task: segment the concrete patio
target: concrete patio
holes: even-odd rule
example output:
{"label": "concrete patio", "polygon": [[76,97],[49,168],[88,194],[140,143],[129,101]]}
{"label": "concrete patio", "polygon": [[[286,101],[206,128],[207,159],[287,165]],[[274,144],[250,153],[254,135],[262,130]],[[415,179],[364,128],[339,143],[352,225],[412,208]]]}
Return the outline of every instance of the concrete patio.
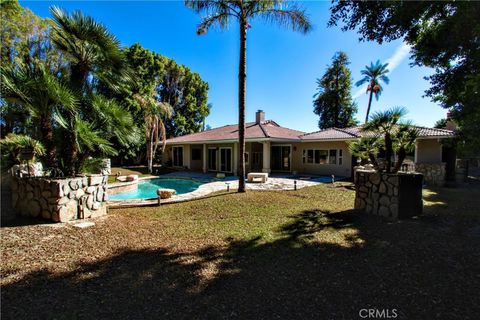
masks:
{"label": "concrete patio", "polygon": [[[218,180],[215,173],[206,173],[186,171],[179,171],[153,177],[143,178],[139,180],[162,178],[193,179],[206,182],[195,191],[179,195],[175,195],[171,198],[162,200],[161,204],[170,204],[202,198],[215,192],[230,190],[234,190],[238,188],[238,178],[234,176],[227,176]],[[290,174],[275,174],[270,175],[266,183],[246,182],[246,186],[247,190],[264,191],[279,190],[295,190],[295,183],[298,190],[305,187],[314,186],[323,183],[328,183],[332,182],[332,178],[323,176],[294,176]],[[111,201],[108,202],[109,207],[122,207],[137,206],[154,205],[158,204],[158,199],[151,199],[147,200],[133,200]]]}

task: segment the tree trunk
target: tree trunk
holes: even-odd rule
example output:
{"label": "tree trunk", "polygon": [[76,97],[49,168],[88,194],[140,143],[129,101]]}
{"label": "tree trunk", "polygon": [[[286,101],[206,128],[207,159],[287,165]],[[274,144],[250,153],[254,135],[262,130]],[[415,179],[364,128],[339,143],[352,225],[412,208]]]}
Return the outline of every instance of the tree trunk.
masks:
{"label": "tree trunk", "polygon": [[[68,140],[67,145],[66,165],[67,175],[72,177],[76,174],[78,165],[80,164],[77,146],[78,139],[75,126],[75,115],[71,113],[68,113],[68,119],[71,125],[68,130],[67,137]],[[70,81],[72,88],[76,89],[80,96],[83,92],[84,83],[87,77],[88,72],[88,68],[82,63],[71,66],[71,72]],[[80,114],[84,109],[85,111],[84,101],[80,101],[80,104],[77,110]],[[84,156],[82,154],[82,159]]]}
{"label": "tree trunk", "polygon": [[238,123],[239,129],[239,171],[238,169],[239,181],[238,192],[245,192],[245,123],[245,115],[246,93],[246,42],[247,22],[241,18],[240,23],[240,45],[239,78],[238,106],[239,110],[239,119]]}
{"label": "tree trunk", "polygon": [[385,136],[385,148],[386,172],[389,173],[391,172],[391,159],[393,151],[391,137],[389,133],[386,133]]}
{"label": "tree trunk", "polygon": [[77,138],[74,127],[73,127],[69,130],[71,130],[67,135],[67,140],[68,138],[67,144],[66,171],[67,169],[66,175],[71,177],[75,176],[76,172],[76,164],[78,155],[77,142]]}
{"label": "tree trunk", "polygon": [[368,155],[371,162],[375,169],[378,169],[379,165],[378,167],[378,163],[374,154],[373,153],[369,153]]}
{"label": "tree trunk", "polygon": [[365,125],[368,121],[370,111],[371,107],[372,100],[373,94],[373,87],[370,91],[369,100],[366,114],[365,123]]}
{"label": "tree trunk", "polygon": [[392,173],[396,173],[400,170],[404,160],[405,160],[406,156],[406,152],[404,148],[402,147],[400,147],[397,153],[397,161],[393,169]]}
{"label": "tree trunk", "polygon": [[53,136],[53,130],[48,116],[42,115],[39,120],[40,124],[40,128],[42,136],[42,140],[44,143],[46,150],[46,158],[48,167],[52,168],[56,166],[56,151],[55,144]]}
{"label": "tree trunk", "polygon": [[146,154],[147,160],[147,164],[148,170],[150,174],[153,172],[153,133],[154,129],[152,128],[149,129],[150,136],[148,137],[147,138],[147,150]]}

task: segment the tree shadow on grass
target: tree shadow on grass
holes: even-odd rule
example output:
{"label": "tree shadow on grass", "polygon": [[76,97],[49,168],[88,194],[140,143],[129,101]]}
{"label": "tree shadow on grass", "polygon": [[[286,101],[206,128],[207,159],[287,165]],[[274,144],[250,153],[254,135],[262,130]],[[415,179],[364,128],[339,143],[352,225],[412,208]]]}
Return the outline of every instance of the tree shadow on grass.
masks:
{"label": "tree shadow on grass", "polygon": [[400,318],[445,318],[472,319],[480,312],[478,297],[480,262],[478,250],[479,240],[468,236],[449,237],[438,230],[424,227],[421,221],[405,221],[398,223],[388,223],[350,211],[335,213],[310,210],[290,216],[290,221],[279,229],[277,240],[268,241],[260,236],[241,240],[229,238],[226,246],[209,246],[194,252],[173,252],[166,249],[146,250],[125,250],[107,259],[90,264],[82,264],[74,271],[58,275],[42,271],[33,273],[13,284],[2,287],[2,315],[4,319],[73,319],[100,319],[104,318],[129,319],[357,319],[361,308],[396,309]]}

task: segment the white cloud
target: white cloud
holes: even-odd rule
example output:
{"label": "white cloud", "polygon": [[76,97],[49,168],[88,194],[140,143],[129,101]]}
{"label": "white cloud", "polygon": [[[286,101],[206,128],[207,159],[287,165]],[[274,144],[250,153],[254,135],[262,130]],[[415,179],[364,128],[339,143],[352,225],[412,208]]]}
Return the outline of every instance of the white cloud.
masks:
{"label": "white cloud", "polygon": [[[393,55],[389,58],[387,60],[385,63],[388,63],[388,67],[389,73],[393,72],[404,59],[407,58],[411,48],[411,46],[405,43],[402,43],[395,51]],[[353,99],[355,99],[366,93],[366,91],[368,84],[365,84],[365,85],[358,89],[353,96]]]}

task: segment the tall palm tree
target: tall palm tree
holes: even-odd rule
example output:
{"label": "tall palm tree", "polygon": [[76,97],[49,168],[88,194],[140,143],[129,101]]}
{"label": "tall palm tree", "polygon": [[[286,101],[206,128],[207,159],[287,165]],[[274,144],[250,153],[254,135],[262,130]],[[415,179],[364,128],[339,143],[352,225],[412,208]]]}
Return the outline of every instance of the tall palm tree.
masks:
{"label": "tall palm tree", "polygon": [[[102,147],[105,152],[112,153],[113,149],[109,148],[108,141],[100,137],[101,127],[94,128],[95,122],[88,118],[89,114],[95,118],[98,110],[93,99],[98,94],[94,89],[96,83],[101,82],[113,90],[120,90],[122,81],[129,75],[119,41],[109,32],[104,25],[98,23],[92,18],[77,11],[70,14],[56,7],[52,7],[51,11],[54,23],[52,31],[52,42],[64,55],[69,64],[70,87],[79,96],[79,109],[67,109],[63,111],[64,121],[64,127],[68,128],[69,142],[67,146],[67,168],[68,174],[73,175],[78,167],[78,155],[81,144],[78,134],[82,133],[89,137],[96,137],[95,141]],[[87,139],[82,139],[86,146],[91,149]],[[103,105],[114,107],[112,103]]]}
{"label": "tall palm tree", "polygon": [[159,143],[162,142],[162,152],[164,151],[166,143],[166,128],[163,119],[172,117],[173,112],[173,108],[167,103],[156,101],[154,88],[152,88],[148,94],[142,95],[139,94],[135,95],[135,99],[137,100],[143,111],[144,116],[145,134],[147,151],[146,153],[147,157],[148,169],[151,174],[153,171],[153,162]]}
{"label": "tall palm tree", "polygon": [[238,100],[239,119],[238,123],[239,127],[239,156],[240,160],[239,177],[239,183],[238,192],[245,192],[245,115],[246,93],[246,52],[247,30],[251,27],[250,22],[256,18],[261,18],[268,22],[288,27],[295,31],[306,33],[311,30],[311,25],[305,13],[305,11],[295,4],[285,3],[281,0],[271,1],[226,0],[208,0],[204,1],[186,0],[184,4],[196,12],[205,14],[197,28],[197,34],[201,35],[206,33],[211,26],[218,26],[222,29],[226,29],[231,19],[235,20],[239,24],[240,36],[240,42]]}
{"label": "tall palm tree", "polygon": [[388,84],[390,79],[385,75],[390,71],[386,68],[388,67],[388,63],[382,65],[378,59],[374,65],[372,61],[370,66],[365,66],[365,69],[360,72],[364,77],[356,83],[356,87],[361,86],[366,83],[368,83],[366,92],[369,93],[369,100],[365,120],[367,124],[369,116],[372,102],[373,95],[375,95],[377,102],[383,90],[381,82]]}
{"label": "tall palm tree", "polygon": [[368,132],[372,132],[376,134],[381,138],[383,135],[384,143],[386,166],[386,172],[391,173],[392,157],[394,150],[393,146],[394,140],[399,127],[402,123],[400,121],[401,119],[407,112],[405,108],[397,107],[382,112],[378,112],[374,113],[371,119],[368,123],[364,125],[362,130]]}
{"label": "tall palm tree", "polygon": [[46,158],[48,166],[52,167],[56,167],[56,150],[52,122],[54,118],[56,107],[61,106],[69,108],[74,108],[77,103],[76,97],[66,85],[49,70],[43,62],[37,61],[36,63],[29,66],[22,63],[15,67],[7,66],[1,68],[2,97],[8,101],[22,105],[29,111],[30,115],[35,121],[36,126],[40,139],[43,143],[46,149]]}

